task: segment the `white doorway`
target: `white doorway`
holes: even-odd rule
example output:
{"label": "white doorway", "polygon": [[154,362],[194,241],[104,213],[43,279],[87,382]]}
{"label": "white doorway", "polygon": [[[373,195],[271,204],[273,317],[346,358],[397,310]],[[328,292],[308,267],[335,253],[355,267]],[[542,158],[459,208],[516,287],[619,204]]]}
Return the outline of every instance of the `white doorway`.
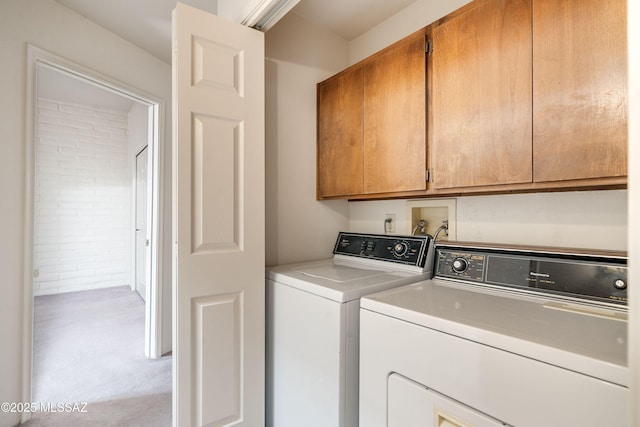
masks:
{"label": "white doorway", "polygon": [[[27,222],[34,226],[36,213],[34,208],[36,167],[35,163],[38,107],[38,96],[41,89],[38,85],[38,73],[44,70],[64,75],[64,77],[107,92],[142,106],[146,122],[144,126],[148,129],[146,145],[147,164],[145,170],[147,174],[145,185],[146,190],[145,225],[146,230],[144,240],[149,241],[144,262],[145,327],[144,352],[146,357],[156,358],[161,356],[161,304],[162,298],[161,275],[158,261],[161,257],[162,241],[160,232],[162,220],[161,216],[162,196],[162,162],[163,142],[160,132],[163,103],[155,98],[35,47],[28,45],[28,67],[27,108],[28,112],[27,141],[27,185],[28,193]],[[33,360],[33,318],[34,282],[40,272],[34,261],[34,239],[28,239],[25,254],[27,266],[32,266],[33,275],[30,281],[32,285],[25,290],[28,303],[25,306],[25,354]],[[129,267],[129,271],[135,271],[135,221],[133,213],[127,215],[131,220],[126,232],[130,243],[124,258]],[[25,363],[25,389],[28,395],[32,387],[32,363]],[[125,160],[135,165],[135,152]],[[132,174],[128,182],[135,183],[135,168],[132,168]],[[135,283],[128,280],[133,274],[129,273],[126,281],[135,287]],[[33,236],[40,232],[33,227]]]}

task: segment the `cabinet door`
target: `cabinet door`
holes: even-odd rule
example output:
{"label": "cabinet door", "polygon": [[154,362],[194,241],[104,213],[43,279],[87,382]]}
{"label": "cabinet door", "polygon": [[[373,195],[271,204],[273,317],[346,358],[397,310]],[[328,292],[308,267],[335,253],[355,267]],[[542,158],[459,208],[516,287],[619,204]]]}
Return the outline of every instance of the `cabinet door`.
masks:
{"label": "cabinet door", "polygon": [[363,125],[362,120],[363,76],[361,66],[347,71],[318,84],[317,91],[317,198],[346,196],[354,194],[362,194],[363,188]]}
{"label": "cabinet door", "polygon": [[533,117],[534,141],[534,180],[538,182],[621,176],[626,176],[627,129],[626,0],[534,0],[533,39],[534,52]]}
{"label": "cabinet door", "polygon": [[532,179],[532,118],[531,0],[481,0],[477,6],[433,28],[433,37],[431,100],[431,129],[429,142],[432,154],[433,184],[436,189],[522,183],[529,183]]}
{"label": "cabinet door", "polygon": [[424,32],[422,31],[401,41],[365,62],[364,69],[364,194],[420,190],[426,189],[426,125],[425,102],[426,81],[425,44]]}

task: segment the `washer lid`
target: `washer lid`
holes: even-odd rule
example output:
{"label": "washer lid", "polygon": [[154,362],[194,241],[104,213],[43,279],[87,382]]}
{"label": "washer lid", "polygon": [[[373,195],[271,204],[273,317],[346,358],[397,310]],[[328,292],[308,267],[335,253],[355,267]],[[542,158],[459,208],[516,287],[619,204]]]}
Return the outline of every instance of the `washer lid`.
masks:
{"label": "washer lid", "polygon": [[267,278],[281,284],[286,285],[339,302],[345,302],[358,299],[365,295],[385,290],[399,286],[424,280],[430,277],[430,273],[420,273],[373,266],[365,262],[346,262],[338,260],[327,260],[316,262],[279,266],[267,270]]}
{"label": "washer lid", "polygon": [[310,278],[309,280],[317,279],[331,281],[338,283],[350,282],[356,280],[363,280],[386,274],[388,271],[378,270],[372,270],[364,268],[356,268],[349,266],[333,263],[317,266],[311,266],[305,269],[296,270],[301,274]]}
{"label": "washer lid", "polygon": [[624,386],[628,386],[627,351],[627,323],[623,312],[548,298],[530,296],[502,290],[464,285],[444,280],[434,279],[391,290],[364,298],[361,302],[361,308],[433,329],[454,336],[473,341],[568,369]]}

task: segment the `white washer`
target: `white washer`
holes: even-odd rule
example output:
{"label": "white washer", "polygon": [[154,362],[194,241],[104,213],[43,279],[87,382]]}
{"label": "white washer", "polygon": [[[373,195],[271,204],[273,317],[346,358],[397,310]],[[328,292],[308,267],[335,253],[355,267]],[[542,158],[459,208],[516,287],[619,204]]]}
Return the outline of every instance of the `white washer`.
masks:
{"label": "white washer", "polygon": [[626,313],[627,283],[626,258],[621,254],[577,254],[573,252],[499,248],[447,243],[436,247],[434,279],[364,297],[361,303],[360,421],[366,427],[494,426],[547,427],[581,426],[586,427],[625,425],[628,405],[627,330]]}
{"label": "white washer", "polygon": [[359,308],[361,296],[431,278],[433,256],[431,240],[428,236],[397,236],[350,233],[340,233],[336,242],[333,259],[277,267],[267,270],[267,392],[266,425],[272,427],[358,427]]}

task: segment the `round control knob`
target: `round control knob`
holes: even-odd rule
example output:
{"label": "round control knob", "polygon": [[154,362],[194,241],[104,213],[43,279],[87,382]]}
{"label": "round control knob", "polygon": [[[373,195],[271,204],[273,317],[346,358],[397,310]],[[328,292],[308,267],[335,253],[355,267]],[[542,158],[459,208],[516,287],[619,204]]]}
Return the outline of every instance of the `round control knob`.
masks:
{"label": "round control knob", "polygon": [[393,250],[393,252],[395,256],[403,256],[408,250],[408,244],[405,242],[398,242],[394,245]]}
{"label": "round control knob", "polygon": [[452,268],[454,272],[460,273],[464,272],[467,268],[468,267],[468,263],[466,259],[459,257],[454,259],[452,264]]}
{"label": "round control knob", "polygon": [[614,287],[621,290],[626,288],[627,286],[626,282],[625,281],[621,279],[617,279],[614,283]]}

